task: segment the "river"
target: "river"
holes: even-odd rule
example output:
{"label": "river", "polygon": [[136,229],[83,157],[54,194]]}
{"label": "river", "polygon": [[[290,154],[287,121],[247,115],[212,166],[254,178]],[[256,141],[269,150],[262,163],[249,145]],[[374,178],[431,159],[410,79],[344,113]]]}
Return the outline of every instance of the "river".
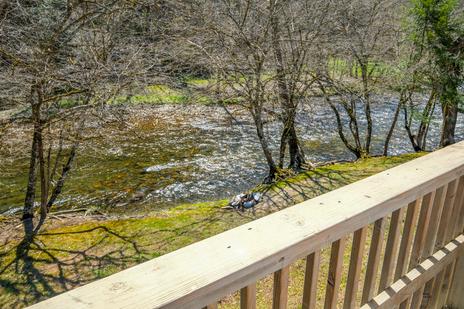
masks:
{"label": "river", "polygon": [[[57,206],[64,208],[94,208],[118,212],[152,210],[179,204],[229,198],[260,183],[266,174],[266,166],[253,124],[245,111],[237,107],[230,107],[235,119],[221,106],[189,105],[161,105],[132,107],[119,111],[125,123],[108,121],[103,127],[86,128],[96,133],[82,145],[73,170]],[[322,103],[300,110],[297,120],[298,129],[308,161],[316,162],[338,160],[351,160],[355,157],[345,148],[338,136],[332,111]],[[12,212],[22,207],[27,169],[27,156],[20,158],[0,158],[3,162],[0,178],[0,212]],[[373,108],[374,129],[373,140],[373,154],[381,154],[386,132],[389,128],[396,103],[390,98],[376,98],[381,104],[375,104]],[[390,154],[395,155],[413,151],[403,126],[403,115],[401,115],[391,142]],[[432,149],[438,145],[441,113],[437,110],[431,124],[428,146]],[[279,123],[275,120],[266,126],[273,150],[277,152]],[[464,124],[461,117],[458,122],[457,139],[464,140]]]}

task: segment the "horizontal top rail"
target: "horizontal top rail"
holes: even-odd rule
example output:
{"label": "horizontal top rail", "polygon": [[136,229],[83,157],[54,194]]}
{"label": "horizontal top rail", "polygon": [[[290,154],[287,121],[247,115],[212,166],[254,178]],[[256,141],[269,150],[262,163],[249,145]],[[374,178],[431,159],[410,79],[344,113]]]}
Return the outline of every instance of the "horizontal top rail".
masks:
{"label": "horizontal top rail", "polygon": [[328,244],[387,215],[439,187],[464,174],[464,142],[461,142],[315,198],[191,245],[47,300],[31,307],[41,308],[200,308],[216,301],[222,297],[252,283],[266,275],[278,270]]}

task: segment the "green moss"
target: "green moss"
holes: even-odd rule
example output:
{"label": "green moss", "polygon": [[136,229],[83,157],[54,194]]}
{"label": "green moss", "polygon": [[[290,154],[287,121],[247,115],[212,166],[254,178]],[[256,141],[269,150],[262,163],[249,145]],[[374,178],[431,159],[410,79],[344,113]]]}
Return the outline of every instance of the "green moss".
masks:
{"label": "green moss", "polygon": [[275,204],[287,206],[294,204],[338,188],[348,184],[362,179],[400,164],[421,156],[426,153],[415,153],[392,157],[373,157],[360,160],[353,162],[338,163],[319,167],[279,181],[271,185],[262,185],[258,186],[257,190],[267,193],[273,200]]}
{"label": "green moss", "polygon": [[[0,307],[17,307],[31,304],[66,290],[106,276],[149,259],[162,255],[266,215],[276,210],[269,205],[276,203],[283,207],[337,188],[415,158],[424,154],[409,154],[401,156],[385,158],[381,157],[369,158],[349,163],[341,163],[320,167],[279,182],[271,186],[261,186],[273,203],[260,203],[254,216],[248,213],[243,214],[222,209],[227,204],[227,200],[190,204],[184,204],[168,209],[155,211],[142,217],[102,221],[93,221],[81,224],[45,230],[35,241],[29,252],[32,270],[23,272],[23,259],[15,262],[17,241],[7,242],[0,251]],[[289,294],[289,302],[293,308],[300,301],[304,275],[304,264],[301,260],[291,266],[291,284]],[[258,307],[269,307],[272,291],[272,277],[266,277],[258,283]],[[322,255],[321,284],[325,284],[323,278],[327,271],[327,265],[330,249],[324,249]],[[238,302],[237,296],[230,296],[221,304],[226,308],[233,308]],[[349,246],[346,247],[345,265],[349,258]],[[286,203],[279,198],[285,196]],[[323,299],[323,293],[317,297]]]}
{"label": "green moss", "polygon": [[210,85],[216,82],[216,81],[217,80],[213,79],[193,78],[195,77],[191,78],[188,78],[185,80],[186,82],[189,86],[200,87],[205,87]]}

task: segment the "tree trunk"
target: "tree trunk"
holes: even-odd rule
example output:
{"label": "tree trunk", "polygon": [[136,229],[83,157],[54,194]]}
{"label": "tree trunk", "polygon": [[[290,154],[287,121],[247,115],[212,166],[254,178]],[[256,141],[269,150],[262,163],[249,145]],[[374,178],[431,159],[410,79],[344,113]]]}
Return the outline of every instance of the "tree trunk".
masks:
{"label": "tree trunk", "polygon": [[320,90],[322,91],[325,100],[335,114],[337,124],[337,128],[339,136],[342,141],[347,149],[351,151],[356,157],[358,159],[362,157],[362,153],[360,149],[350,144],[345,135],[343,129],[343,125],[341,117],[339,112],[337,108],[328,95],[323,84],[320,82],[318,82]]}
{"label": "tree trunk", "polygon": [[421,120],[418,131],[416,142],[418,146],[419,149],[424,150],[425,148],[426,137],[428,132],[429,124],[431,120],[433,113],[435,103],[436,99],[436,94],[434,90],[432,90],[432,91],[426,105],[423,110]]}
{"label": "tree trunk", "polygon": [[268,176],[264,179],[264,183],[271,183],[275,179],[275,175],[277,171],[277,167],[276,166],[266,138],[264,132],[264,128],[262,120],[260,108],[255,106],[255,110],[252,113],[256,128],[257,134],[259,140],[265,157],[268,165],[269,171]]}
{"label": "tree trunk", "polygon": [[[38,155],[38,146],[42,129],[40,121],[40,105],[34,102],[31,103],[32,111],[33,129],[33,133],[29,167],[27,187],[25,197],[24,207],[23,209],[22,220],[26,239],[32,237],[33,229],[34,208],[35,196],[36,172],[37,163]],[[33,100],[33,96],[34,90],[31,90],[31,100]]]}
{"label": "tree trunk", "polygon": [[363,86],[363,96],[365,108],[365,114],[367,122],[365,147],[364,148],[365,153],[362,155],[369,155],[370,153],[370,149],[372,134],[373,127],[372,122],[371,110],[370,101],[370,93],[368,87],[368,70],[367,63],[363,63],[362,65],[361,63],[362,78]]}
{"label": "tree trunk", "polygon": [[441,137],[440,146],[445,147],[455,143],[455,130],[457,121],[457,117],[458,111],[457,104],[447,103],[442,103],[443,123]]}
{"label": "tree trunk", "polygon": [[408,135],[408,137],[415,152],[423,151],[422,150],[417,141],[416,135],[414,135],[411,128],[412,122],[412,115],[413,105],[411,99],[411,92],[408,97],[407,100],[409,104],[409,107],[411,111],[411,115],[409,112],[406,103],[403,105],[404,119],[404,127]]}
{"label": "tree trunk", "polygon": [[288,141],[290,158],[290,162],[289,167],[297,171],[301,170],[302,166],[305,162],[305,158],[303,150],[300,145],[295,128],[296,127],[292,126],[289,136]]}
{"label": "tree trunk", "polygon": [[401,107],[404,103],[404,94],[402,93],[399,100],[397,108],[396,108],[392,122],[392,123],[388,132],[385,140],[384,147],[383,155],[386,156],[388,155],[388,150],[390,141],[392,137],[394,130],[396,126],[399,115],[401,108]]}
{"label": "tree trunk", "polygon": [[304,157],[304,153],[300,147],[295,127],[296,105],[290,90],[290,86],[285,74],[285,70],[283,60],[283,53],[280,41],[279,19],[276,13],[277,9],[273,7],[274,11],[272,13],[271,20],[273,33],[272,34],[272,43],[276,64],[277,82],[279,93],[279,97],[282,109],[283,116],[282,114],[283,129],[280,142],[279,167],[283,168],[285,156],[286,146],[288,143],[289,151],[289,156],[290,162],[289,167],[299,171],[302,165],[305,161]]}
{"label": "tree trunk", "polygon": [[61,174],[52,192],[51,196],[46,205],[45,211],[41,211],[41,215],[39,221],[36,226],[34,230],[35,234],[39,232],[40,228],[42,227],[51,208],[55,202],[57,198],[61,193],[64,186],[65,181],[71,169],[77,150],[79,143],[75,142],[68,157],[68,159],[66,163],[63,167]]}
{"label": "tree trunk", "polygon": [[34,130],[30,158],[27,186],[24,205],[22,219],[24,230],[26,237],[32,236],[33,226],[34,211],[35,189],[36,173],[37,151],[37,134],[38,130],[34,124]]}

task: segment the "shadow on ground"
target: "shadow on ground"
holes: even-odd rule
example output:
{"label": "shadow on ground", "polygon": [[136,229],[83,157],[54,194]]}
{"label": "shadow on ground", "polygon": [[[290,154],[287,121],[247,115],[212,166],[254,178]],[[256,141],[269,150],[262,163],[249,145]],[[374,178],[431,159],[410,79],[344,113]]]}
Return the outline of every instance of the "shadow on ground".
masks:
{"label": "shadow on ground", "polygon": [[134,220],[113,222],[93,223],[67,229],[41,233],[28,242],[24,240],[20,242],[11,240],[3,244],[0,248],[0,308],[19,308],[32,304],[124,269],[147,260],[174,250],[200,239],[210,236],[210,231],[220,231],[226,229],[221,222],[225,212],[215,211],[209,216],[202,219],[164,227],[159,224],[159,218],[152,218],[140,219],[143,224],[131,224],[133,229],[126,229]]}
{"label": "shadow on ground", "polygon": [[322,172],[318,169],[300,173],[297,180],[291,178],[280,181],[277,185],[264,189],[264,200],[266,207],[262,210],[267,213],[271,213],[312,198],[348,184],[354,181],[371,175],[370,173],[356,173],[356,175],[349,174],[345,172],[333,170]]}

